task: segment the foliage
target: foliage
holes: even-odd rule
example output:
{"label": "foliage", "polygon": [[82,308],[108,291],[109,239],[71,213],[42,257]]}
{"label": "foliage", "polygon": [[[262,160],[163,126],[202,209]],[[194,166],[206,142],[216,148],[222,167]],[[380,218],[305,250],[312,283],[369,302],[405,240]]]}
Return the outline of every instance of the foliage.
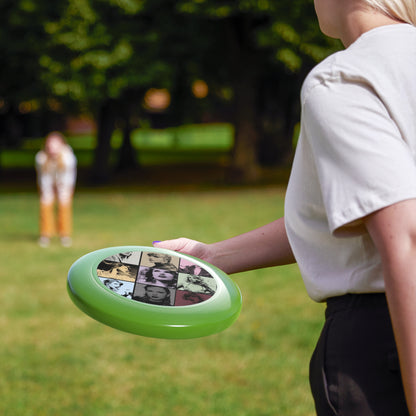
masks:
{"label": "foliage", "polygon": [[[5,48],[6,67],[0,69],[0,98],[6,101],[32,100],[31,110],[43,105],[63,112],[89,112],[96,118],[98,126],[98,144],[94,167],[105,178],[109,176],[108,143],[115,125],[124,126],[125,145],[121,154],[128,165],[129,133],[146,116],[161,127],[211,120],[231,122],[235,127],[236,138],[233,159],[236,170],[254,172],[260,152],[271,159],[282,158],[289,150],[294,127],[299,117],[298,94],[303,77],[315,63],[339,48],[339,43],[326,38],[320,33],[311,0],[165,0],[57,0],[52,4],[44,1],[22,0],[14,2],[6,0],[0,7],[1,18],[0,41]],[[163,113],[146,113],[142,106],[144,95],[151,87],[169,90],[172,105]],[[196,99],[191,92],[191,85],[198,80],[203,80],[208,86],[208,95],[203,99]],[[9,46],[6,39],[14,39]]]}
{"label": "foliage", "polygon": [[[306,56],[316,62],[340,46],[319,35],[311,0],[261,1],[241,0],[235,1],[207,0],[57,0],[53,5],[43,1],[23,0],[16,2],[5,0],[0,7],[0,36],[7,64],[0,68],[0,97],[13,97],[17,100],[38,98],[48,94],[70,102],[81,102],[90,106],[108,98],[120,98],[125,91],[154,87],[174,88],[179,76],[187,78],[187,84],[201,77],[222,84],[223,89],[231,84],[231,64],[227,58],[230,54],[226,28],[220,21],[230,22],[237,17],[245,16],[246,24],[242,29],[250,41],[254,56],[268,52],[271,62],[279,63],[291,71],[297,72],[303,67]],[[273,70],[269,65],[263,71]]]}
{"label": "foliage", "polygon": [[40,23],[46,21],[56,13],[56,7],[47,2],[39,2],[32,0],[22,0],[18,1],[8,0],[3,0],[0,5],[0,41],[2,53],[2,64],[0,68],[0,98],[11,100],[17,103],[23,101],[44,98],[46,91],[45,85],[39,82],[40,72],[38,62],[39,55],[44,51],[44,47],[47,37]]}
{"label": "foliage", "polygon": [[155,17],[144,13],[144,2],[87,0],[69,0],[68,5],[59,20],[49,22],[46,26],[46,31],[50,35],[52,51],[42,56],[40,62],[44,69],[45,79],[51,87],[53,94],[59,97],[68,97],[73,100],[87,103],[90,107],[99,104],[106,99],[119,98],[123,91],[144,86],[169,84],[169,68],[160,58],[161,53],[158,42],[160,25],[154,24]]}
{"label": "foliage", "polygon": [[278,2],[270,0],[240,0],[236,1],[208,0],[183,0],[178,2],[178,8],[185,13],[196,15],[204,15],[216,19],[229,19],[241,15],[249,16],[252,20],[252,33],[254,48],[270,50],[275,61],[281,62],[286,68],[292,71],[299,71],[304,63],[304,58],[309,57],[316,63],[340,47],[339,43],[322,36],[318,26],[312,0],[283,0]]}

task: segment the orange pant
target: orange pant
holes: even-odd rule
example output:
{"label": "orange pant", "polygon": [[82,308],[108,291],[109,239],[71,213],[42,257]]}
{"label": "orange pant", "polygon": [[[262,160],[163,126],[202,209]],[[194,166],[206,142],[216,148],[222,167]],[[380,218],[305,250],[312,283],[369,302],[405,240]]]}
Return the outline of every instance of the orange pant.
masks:
{"label": "orange pant", "polygon": [[51,237],[57,233],[61,237],[69,237],[72,233],[72,201],[62,203],[58,203],[57,212],[57,222],[55,218],[55,203],[40,203],[40,235],[46,237]]}

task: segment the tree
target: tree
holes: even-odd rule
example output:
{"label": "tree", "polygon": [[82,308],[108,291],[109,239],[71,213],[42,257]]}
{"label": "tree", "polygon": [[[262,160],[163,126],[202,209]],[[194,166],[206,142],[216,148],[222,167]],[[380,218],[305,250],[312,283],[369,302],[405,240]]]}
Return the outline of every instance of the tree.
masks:
{"label": "tree", "polygon": [[[339,48],[339,44],[322,36],[317,25],[312,2],[307,0],[283,0],[278,2],[270,0],[182,0],[177,3],[178,9],[185,13],[209,20],[217,27],[212,30],[210,37],[214,40],[212,50],[206,55],[215,62],[205,62],[201,69],[215,67],[224,69],[218,73],[205,71],[205,76],[213,83],[226,83],[231,88],[233,111],[233,122],[235,126],[235,145],[232,164],[232,175],[235,180],[246,181],[256,180],[258,173],[259,145],[270,142],[270,136],[278,136],[282,145],[279,150],[284,153],[290,146],[293,129],[299,117],[298,97],[301,83],[305,74],[313,64]],[[265,153],[270,155],[270,143]]]}
{"label": "tree", "polygon": [[175,8],[175,1],[167,0],[120,1],[110,0],[68,0],[68,6],[58,20],[49,22],[46,28],[51,40],[50,53],[43,55],[41,62],[45,70],[44,81],[51,86],[52,93],[62,100],[77,101],[83,105],[84,109],[96,115],[98,127],[97,144],[93,169],[95,180],[101,182],[108,180],[110,173],[109,160],[110,140],[116,121],[121,121],[124,126],[123,155],[131,155],[129,143],[129,133],[132,127],[130,118],[126,114],[140,113],[140,105],[146,90],[151,87],[166,88],[173,91],[181,75],[181,63],[189,60],[187,44],[191,42],[186,27],[193,24],[191,20],[178,13]]}
{"label": "tree", "polygon": [[[205,109],[212,113],[219,107],[225,109],[226,119],[235,125],[235,145],[230,177],[242,182],[256,179],[259,162],[271,163],[284,156],[290,147],[293,128],[299,117],[298,95],[302,79],[311,66],[340,46],[320,35],[311,0],[142,0],[58,0],[52,5],[44,1],[24,0],[17,2],[5,0],[0,19],[4,19],[0,34],[17,38],[17,34],[28,28],[33,37],[8,49],[6,55],[17,62],[0,73],[2,96],[9,96],[18,101],[35,97],[47,102],[53,99],[67,111],[92,113],[98,122],[97,145],[93,169],[96,181],[107,181],[111,172],[109,160],[111,137],[116,124],[122,126],[124,139],[121,153],[123,157],[131,156],[130,130],[134,127],[131,119],[143,116],[141,103],[145,93],[150,87],[165,88],[171,92],[172,102],[168,115],[170,125],[196,121],[200,116],[189,90],[193,81],[202,79],[210,86],[210,94],[204,101]],[[9,78],[13,80],[8,91],[4,80]],[[20,84],[16,75],[22,76]]]}
{"label": "tree", "polygon": [[48,99],[47,86],[40,79],[40,73],[39,56],[45,53],[45,44],[47,40],[47,36],[43,29],[42,23],[56,16],[60,11],[59,1],[53,3],[29,0],[21,1],[3,0],[0,5],[0,42],[2,54],[2,64],[0,68],[0,121],[2,125],[0,131],[0,140],[9,146],[17,146],[23,136],[22,121],[24,111],[39,109],[43,107],[48,107]]}

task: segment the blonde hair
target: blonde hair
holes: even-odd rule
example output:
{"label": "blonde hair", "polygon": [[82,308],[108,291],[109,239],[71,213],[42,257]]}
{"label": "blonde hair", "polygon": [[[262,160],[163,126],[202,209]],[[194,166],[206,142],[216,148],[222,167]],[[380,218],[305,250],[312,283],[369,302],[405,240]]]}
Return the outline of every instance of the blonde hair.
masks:
{"label": "blonde hair", "polygon": [[394,19],[407,23],[411,24],[416,26],[416,0],[364,0],[364,2],[373,8],[385,14]]}

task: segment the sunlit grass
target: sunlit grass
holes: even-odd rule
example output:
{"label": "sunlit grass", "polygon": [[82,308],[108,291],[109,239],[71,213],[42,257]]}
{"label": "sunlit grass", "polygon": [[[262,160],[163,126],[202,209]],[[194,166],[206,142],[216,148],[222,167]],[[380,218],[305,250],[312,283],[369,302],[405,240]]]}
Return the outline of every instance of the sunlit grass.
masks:
{"label": "sunlit grass", "polygon": [[192,416],[199,413],[209,416],[310,416],[314,414],[307,378],[308,361],[322,322],[322,306],[314,304],[307,296],[296,265],[256,271],[233,276],[243,292],[243,308],[239,319],[227,330],[209,337],[190,340],[159,340],[127,334],[102,325],[79,311],[71,302],[66,291],[66,275],[71,264],[83,254],[103,247],[121,245],[150,245],[152,241],[184,235],[209,242],[243,232],[283,215],[283,191],[275,187],[261,190],[243,189],[239,190],[196,192],[99,193],[77,192],[74,205],[74,245],[70,248],[61,248],[56,240],[47,250],[36,245],[38,208],[36,193],[2,194],[0,202],[0,249],[3,256],[1,273],[0,356],[0,415],[15,416],[52,416],[97,415],[101,416],[162,415]]}
{"label": "sunlit grass", "polygon": [[[136,155],[136,160],[143,166],[148,165],[174,163],[221,163],[227,159],[234,142],[234,129],[230,124],[224,123],[185,125],[160,130],[152,129],[135,129],[131,135],[131,143]],[[25,139],[18,148],[4,149],[0,152],[0,167],[5,168],[32,168],[36,152],[40,150],[44,143],[44,137]],[[96,135],[92,133],[87,135],[67,136],[68,142],[74,150],[78,160],[78,166],[89,167],[93,162],[96,145]],[[114,164],[118,159],[118,154],[122,141],[122,134],[121,130],[115,130],[111,140],[112,153],[111,160]]]}

